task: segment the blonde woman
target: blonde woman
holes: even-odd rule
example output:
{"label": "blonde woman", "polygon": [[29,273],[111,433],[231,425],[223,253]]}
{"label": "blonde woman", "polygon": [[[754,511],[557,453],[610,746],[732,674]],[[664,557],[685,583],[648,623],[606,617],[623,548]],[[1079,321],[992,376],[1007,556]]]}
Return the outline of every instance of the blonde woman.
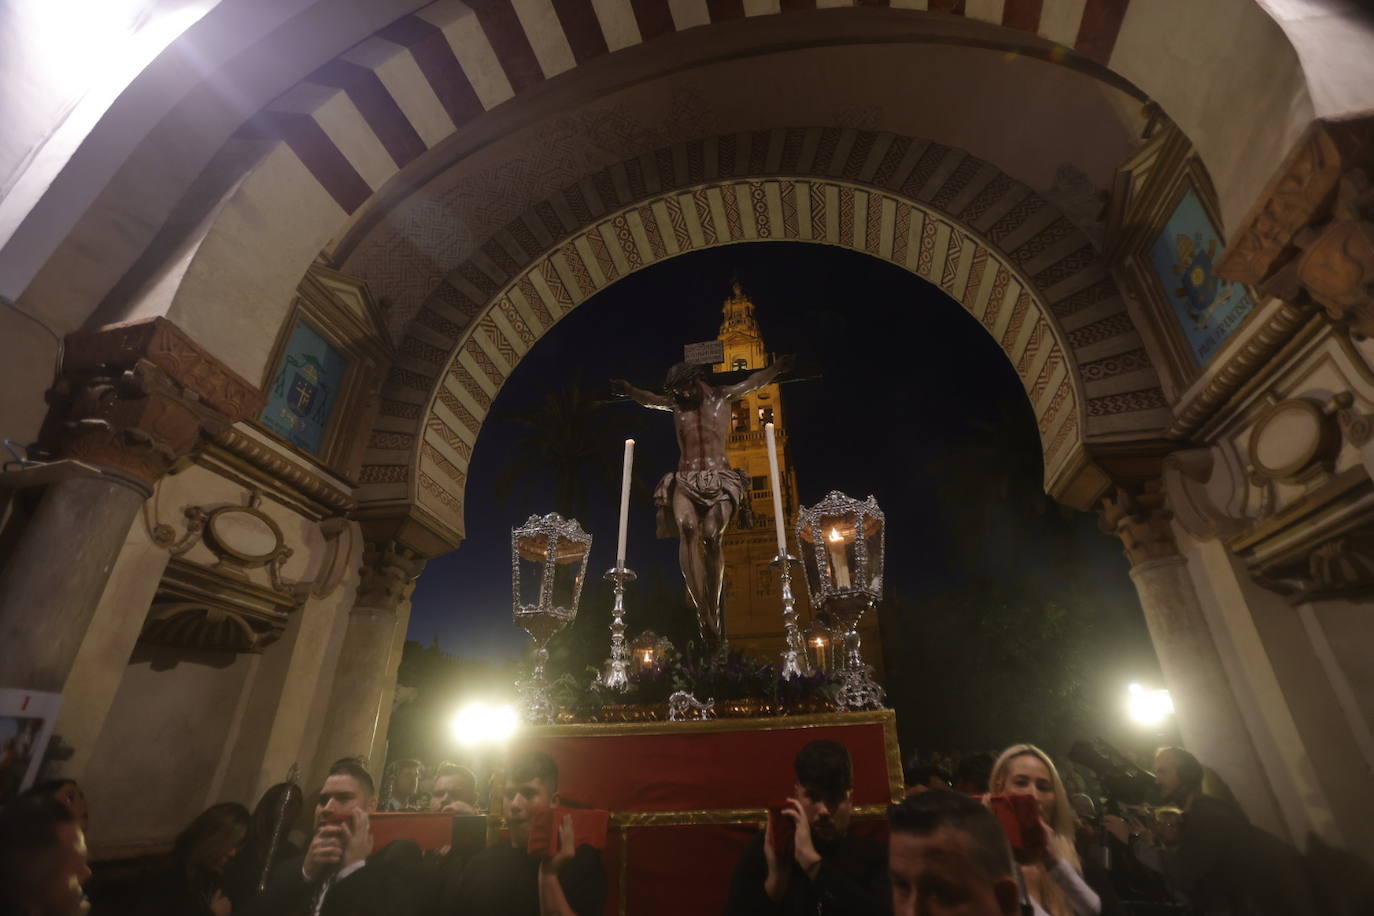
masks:
{"label": "blonde woman", "polygon": [[1001,795],[1027,794],[1036,797],[1048,841],[1043,852],[1033,860],[1021,863],[1021,870],[1029,896],[1039,912],[1054,916],[1097,916],[1101,911],[1101,898],[1084,882],[1081,864],[1074,845],[1075,817],[1063,784],[1053,763],[1045,752],[1030,744],[1018,744],[1006,749],[995,762],[989,780],[989,793]]}

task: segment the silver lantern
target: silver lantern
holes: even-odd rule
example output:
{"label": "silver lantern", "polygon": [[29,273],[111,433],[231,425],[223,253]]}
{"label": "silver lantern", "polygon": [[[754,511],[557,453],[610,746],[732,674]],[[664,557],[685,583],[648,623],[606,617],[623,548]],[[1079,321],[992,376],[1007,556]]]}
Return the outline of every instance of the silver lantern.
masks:
{"label": "silver lantern", "polygon": [[548,656],[547,645],[551,638],[575,620],[592,540],[575,519],[563,519],[557,512],[542,517],[533,515],[521,526],[512,530],[513,596],[513,621],[530,635],[536,646],[533,672],[529,680],[518,685],[524,699],[524,715],[529,722],[544,723],[553,722],[555,712],[544,671]]}
{"label": "silver lantern", "polygon": [[858,626],[862,616],[881,600],[884,553],[884,515],[871,495],[866,501],[857,500],[833,490],[817,505],[799,510],[797,533],[813,606],[837,621],[835,638],[841,642],[843,655],[838,665],[840,688],[837,701],[842,709],[882,708],[885,692],[872,678],[872,668],[863,662]]}

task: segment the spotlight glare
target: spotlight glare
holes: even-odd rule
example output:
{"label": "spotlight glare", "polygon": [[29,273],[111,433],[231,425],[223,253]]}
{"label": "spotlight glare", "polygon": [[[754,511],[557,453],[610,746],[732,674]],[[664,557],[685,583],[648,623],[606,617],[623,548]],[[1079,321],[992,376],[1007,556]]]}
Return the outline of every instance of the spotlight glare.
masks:
{"label": "spotlight glare", "polygon": [[517,713],[510,704],[494,705],[479,701],[469,703],[458,712],[451,721],[450,726],[454,739],[465,746],[502,743],[513,735],[518,725]]}
{"label": "spotlight glare", "polygon": [[1174,714],[1174,705],[1168,690],[1147,690],[1139,684],[1129,684],[1126,705],[1128,716],[1137,724],[1148,727],[1160,725],[1169,715]]}

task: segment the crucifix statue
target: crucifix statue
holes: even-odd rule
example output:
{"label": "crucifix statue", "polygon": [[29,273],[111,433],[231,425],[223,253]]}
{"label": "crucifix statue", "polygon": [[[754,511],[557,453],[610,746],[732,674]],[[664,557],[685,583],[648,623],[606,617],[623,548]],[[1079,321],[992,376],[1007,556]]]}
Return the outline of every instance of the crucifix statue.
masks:
{"label": "crucifix statue", "polygon": [[771,366],[753,372],[733,384],[714,385],[708,365],[678,363],[667,372],[663,395],[645,391],[617,378],[611,382],[612,392],[649,408],[672,412],[681,456],[677,470],[664,475],[655,489],[654,500],[658,508],[657,533],[660,538],[678,537],[680,564],[690,599],[696,609],[700,634],[707,647],[718,647],[724,639],[722,596],[725,562],[722,540],[726,529],[751,486],[746,470],[730,468],[726,454],[732,402],[776,380],[791,364],[790,358],[778,358]]}

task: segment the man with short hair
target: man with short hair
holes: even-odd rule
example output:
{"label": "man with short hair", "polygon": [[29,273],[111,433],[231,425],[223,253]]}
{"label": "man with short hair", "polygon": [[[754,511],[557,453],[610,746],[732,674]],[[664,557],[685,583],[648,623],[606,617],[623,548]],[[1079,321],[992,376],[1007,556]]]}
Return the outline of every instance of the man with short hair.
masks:
{"label": "man with short hair", "polygon": [[315,807],[315,832],[303,856],[285,862],[275,870],[267,886],[248,912],[262,916],[391,916],[412,916],[425,910],[432,900],[433,884],[421,871],[421,851],[410,841],[395,841],[374,854],[368,813],[376,807],[375,787],[371,776],[358,760],[343,758],[330,767]]}
{"label": "man with short hair", "polygon": [[472,770],[460,765],[445,762],[438,766],[430,796],[430,810],[465,815],[473,815],[478,813],[476,806],[477,800],[476,777]]}
{"label": "man with short hair", "polygon": [[0,814],[0,914],[7,916],[83,916],[89,909],[82,886],[91,878],[84,835],[75,815],[59,801],[45,794],[27,792],[8,805]]}
{"label": "man with short hair", "polygon": [[852,835],[849,830],[853,804],[853,767],[847,748],[835,741],[819,740],[806,744],[794,757],[794,790],[781,814],[794,824],[793,856],[782,860],[774,850],[772,821],[746,848],[734,871],[727,912],[731,916],[756,916],[762,914],[821,916],[886,913],[889,903],[886,854],[881,843],[869,837]]}
{"label": "man with short hair", "polygon": [[469,862],[458,881],[444,896],[443,915],[456,916],[469,913],[484,916],[600,916],[605,906],[606,880],[600,853],[588,844],[575,847],[571,819],[567,816],[556,828],[559,833],[559,852],[552,856],[532,856],[527,851],[532,821],[541,812],[560,804],[558,767],[551,757],[538,752],[527,752],[514,757],[507,765],[503,793],[509,842],[481,849]]}
{"label": "man with short hair", "polygon": [[1020,892],[1010,849],[996,816],[977,800],[951,791],[935,790],[911,795],[889,810],[889,870],[893,916],[1013,916],[1019,912]]}
{"label": "man with short hair", "polygon": [[1195,756],[1179,747],[1163,747],[1156,753],[1156,779],[1163,801],[1183,810],[1174,848],[1164,850],[1165,872],[1193,907],[1203,914],[1247,914],[1297,916],[1320,911],[1298,852],[1280,839],[1250,824],[1238,806],[1203,793],[1205,768]]}
{"label": "man with short hair", "polygon": [[394,764],[393,778],[390,795],[382,809],[389,812],[398,812],[419,810],[423,799],[419,799],[419,784],[424,766],[417,759],[403,759]]}

